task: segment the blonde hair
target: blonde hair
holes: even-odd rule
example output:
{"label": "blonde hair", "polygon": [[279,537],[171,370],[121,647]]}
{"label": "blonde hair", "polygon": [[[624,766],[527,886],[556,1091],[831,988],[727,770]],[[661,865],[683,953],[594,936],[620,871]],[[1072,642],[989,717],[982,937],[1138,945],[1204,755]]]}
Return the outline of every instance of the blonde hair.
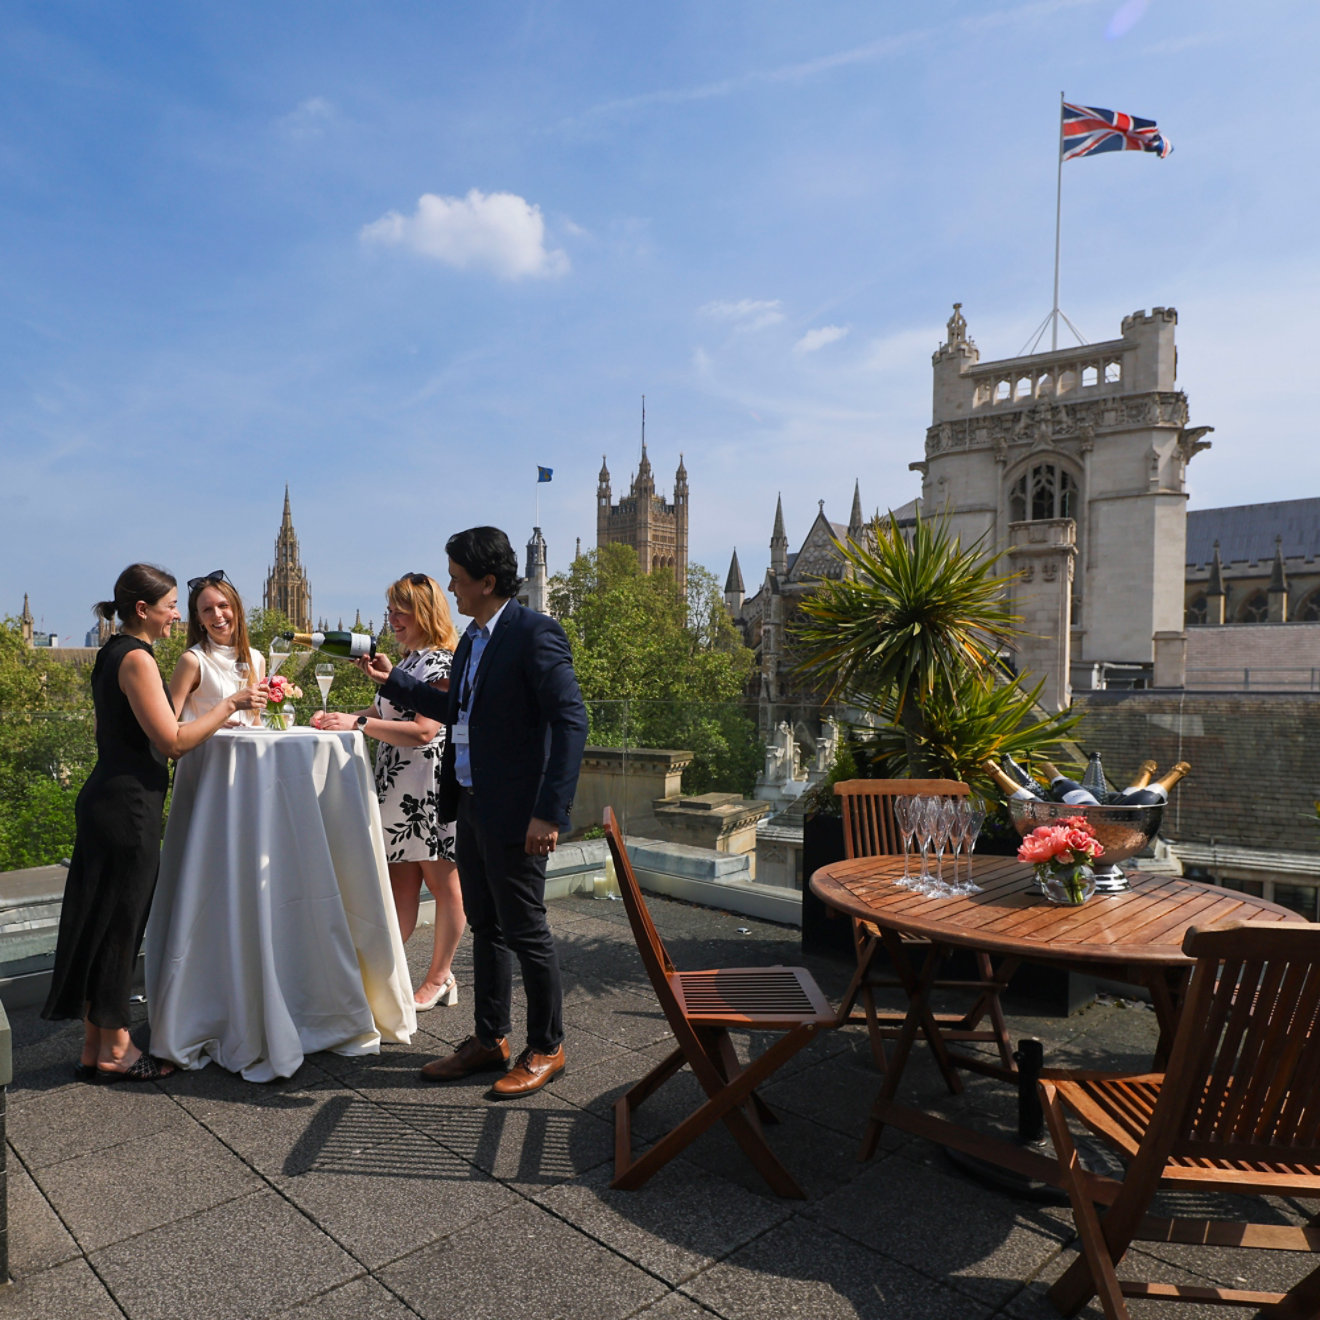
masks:
{"label": "blonde hair", "polygon": [[386,596],[387,607],[413,615],[422,638],[422,646],[417,649],[436,648],[455,651],[458,640],[458,634],[450,614],[447,600],[438,583],[427,574],[413,573],[400,578],[387,589]]}
{"label": "blonde hair", "polygon": [[200,619],[197,602],[203,590],[211,587],[221,593],[232,607],[234,619],[234,640],[235,660],[251,666],[252,660],[250,642],[244,607],[237,591],[227,580],[206,579],[199,582],[196,588],[189,592],[187,607],[188,616],[186,642],[189,647],[202,643],[211,650],[211,639]]}

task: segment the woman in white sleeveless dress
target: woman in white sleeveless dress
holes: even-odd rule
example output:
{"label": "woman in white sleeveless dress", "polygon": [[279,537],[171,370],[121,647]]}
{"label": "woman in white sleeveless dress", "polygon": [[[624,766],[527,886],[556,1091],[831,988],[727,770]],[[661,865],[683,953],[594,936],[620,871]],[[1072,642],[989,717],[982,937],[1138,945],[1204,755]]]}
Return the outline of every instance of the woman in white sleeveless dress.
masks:
{"label": "woman in white sleeveless dress", "polygon": [[[445,725],[378,697],[370,708],[354,712],[314,712],[313,726],[331,730],[361,728],[366,736],[379,740],[375,761],[375,775],[389,871],[401,935],[406,942],[415,930],[423,881],[436,900],[433,951],[427,976],[414,993],[417,1010],[457,1004],[458,988],[450,965],[466,925],[455,859],[453,823],[441,824],[437,819],[440,765],[445,745]],[[436,581],[425,574],[407,574],[387,590],[388,622],[404,654],[397,667],[434,686],[446,690],[457,637],[445,596]]]}
{"label": "woman in white sleeveless dress", "polygon": [[[239,594],[220,569],[211,574],[188,581],[187,638],[190,647],[181,655],[169,682],[169,693],[181,724],[195,720],[244,686],[256,687],[264,677],[264,657],[251,649],[244,609]],[[234,671],[238,662],[250,666],[245,680]],[[229,722],[235,724],[249,723],[247,711]]]}

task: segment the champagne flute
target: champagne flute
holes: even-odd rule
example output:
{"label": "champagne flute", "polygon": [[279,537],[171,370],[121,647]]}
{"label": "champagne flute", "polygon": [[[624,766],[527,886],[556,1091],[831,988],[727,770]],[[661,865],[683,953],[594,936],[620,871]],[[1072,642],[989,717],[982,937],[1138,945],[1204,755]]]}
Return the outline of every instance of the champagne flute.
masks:
{"label": "champagne flute", "polygon": [[951,888],[954,893],[966,892],[960,885],[958,878],[958,867],[959,857],[965,841],[966,816],[970,805],[967,798],[959,797],[951,800],[952,818],[950,831],[949,844],[952,855],[953,873]]}
{"label": "champagne flute", "polygon": [[273,677],[277,674],[282,664],[291,652],[291,643],[279,635],[271,640],[269,651],[268,677]]}
{"label": "champagne flute", "polygon": [[316,681],[321,693],[323,714],[326,712],[328,695],[334,680],[334,667],[327,663],[317,664],[315,671]]}
{"label": "champagne flute", "polygon": [[920,850],[921,870],[912,887],[922,893],[927,892],[927,886],[932,878],[928,870],[927,854],[931,843],[934,821],[932,808],[936,800],[928,795],[917,795],[913,799],[915,813],[916,835]]}
{"label": "champagne flute", "polygon": [[[250,666],[246,662],[236,661],[233,666],[233,670],[239,689],[250,687]],[[236,713],[232,722],[246,726],[250,720],[250,711],[241,711]]]}
{"label": "champagne flute", "polygon": [[983,892],[983,888],[976,884],[972,878],[972,855],[981,829],[986,817],[986,811],[982,806],[969,804],[964,826],[963,842],[967,858],[968,875],[960,891],[965,894],[975,894]]}
{"label": "champagne flute", "polygon": [[944,852],[949,843],[954,817],[953,802],[951,798],[942,796],[935,799],[934,815],[932,833],[937,859],[937,874],[930,890],[933,896],[943,897],[952,892],[943,877],[943,860]]}
{"label": "champagne flute", "polygon": [[904,863],[904,872],[902,878],[894,882],[897,886],[911,888],[913,883],[910,873],[910,856],[917,827],[915,815],[917,808],[916,799],[912,796],[896,796],[893,801],[893,807],[895,822],[903,839]]}

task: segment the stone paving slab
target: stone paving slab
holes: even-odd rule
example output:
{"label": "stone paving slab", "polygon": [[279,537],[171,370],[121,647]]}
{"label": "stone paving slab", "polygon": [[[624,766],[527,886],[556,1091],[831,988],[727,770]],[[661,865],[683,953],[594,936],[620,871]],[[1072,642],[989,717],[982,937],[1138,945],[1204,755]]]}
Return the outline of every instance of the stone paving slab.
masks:
{"label": "stone paving slab", "polygon": [[[387,1320],[534,1316],[578,1320],[760,1320],[882,1317],[886,1320],[1047,1320],[1047,1288],[1076,1255],[1067,1207],[1021,1202],[971,1181],[936,1148],[889,1128],[870,1163],[855,1159],[866,1117],[881,1081],[862,1027],[822,1034],[763,1088],[781,1121],[766,1128],[767,1141],[807,1192],[806,1202],[775,1198],[721,1124],[700,1137],[637,1193],[613,1192],[613,1102],[673,1048],[667,1025],[649,990],[621,905],[568,897],[549,906],[564,960],[568,1069],[545,1090],[517,1101],[488,1099],[493,1073],[438,1087],[420,1082],[416,1071],[472,1031],[470,939],[456,957],[460,1005],[421,1014],[415,1041],[368,1057],[311,1056],[295,1078],[258,1086],[212,1067],[157,1084],[93,1087],[71,1080],[81,1029],[16,1011],[8,1132],[12,1284],[0,1289],[0,1317],[142,1320]],[[806,964],[836,1001],[849,978],[846,964],[801,956],[796,930],[655,898],[652,914],[679,966]],[[1064,1018],[1009,1011],[1012,1038],[1041,1037],[1052,1065],[1145,1066],[1156,1036],[1150,1009],[1111,999]],[[1146,1247],[1136,1257],[1160,1278],[1287,1287],[1311,1263],[1293,1255]],[[904,1077],[900,1097],[1011,1135],[1017,1107],[1012,1087],[969,1073],[962,1095],[950,1096],[920,1042]],[[702,1103],[701,1087],[684,1071],[649,1098],[633,1117],[636,1149],[665,1132]],[[431,930],[423,927],[407,947],[415,980],[427,965]],[[1301,1222],[1316,1206],[1276,1202],[1279,1222]],[[764,1049],[764,1037],[735,1038],[741,1058]],[[516,995],[512,1046],[521,1049],[524,1013]],[[1133,1304],[1134,1320],[1169,1313],[1153,1304]],[[1189,1320],[1223,1311],[1183,1306]]]}

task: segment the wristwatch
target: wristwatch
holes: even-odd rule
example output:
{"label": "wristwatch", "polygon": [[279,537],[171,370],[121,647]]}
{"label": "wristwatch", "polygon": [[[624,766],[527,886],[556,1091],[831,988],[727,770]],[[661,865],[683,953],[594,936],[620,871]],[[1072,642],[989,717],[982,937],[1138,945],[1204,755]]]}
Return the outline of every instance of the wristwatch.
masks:
{"label": "wristwatch", "polygon": [[355,725],[356,729],[360,731],[364,731],[369,717],[365,714],[361,714],[356,718]]}

